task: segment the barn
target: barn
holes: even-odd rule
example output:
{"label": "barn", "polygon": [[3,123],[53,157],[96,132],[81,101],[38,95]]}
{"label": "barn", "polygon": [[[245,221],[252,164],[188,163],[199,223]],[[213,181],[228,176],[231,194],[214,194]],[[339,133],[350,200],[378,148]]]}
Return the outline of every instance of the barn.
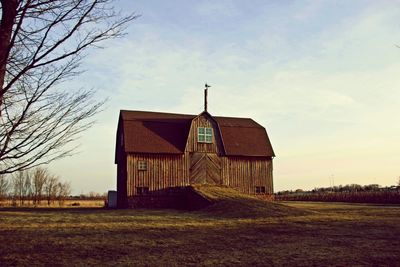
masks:
{"label": "barn", "polygon": [[275,155],[265,128],[250,118],[244,118],[213,116],[207,111],[207,88],[205,94],[205,106],[204,111],[197,115],[178,114],[157,112],[120,110],[116,139],[115,162],[117,166],[117,199],[118,207],[171,207],[179,205],[178,201],[183,201],[181,196],[184,189],[193,184],[201,184],[224,185],[234,188],[243,193],[268,197],[273,194],[273,167],[272,162]]}

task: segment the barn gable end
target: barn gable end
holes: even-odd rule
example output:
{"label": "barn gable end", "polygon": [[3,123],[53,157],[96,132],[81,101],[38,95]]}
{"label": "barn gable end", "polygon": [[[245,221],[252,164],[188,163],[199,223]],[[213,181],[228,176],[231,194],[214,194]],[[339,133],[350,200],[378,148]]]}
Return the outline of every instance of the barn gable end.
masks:
{"label": "barn gable end", "polygon": [[[220,155],[224,155],[224,150],[221,137],[220,132],[218,125],[211,115],[207,112],[203,112],[192,120],[190,129],[188,137],[186,144],[185,152],[189,152],[190,153],[195,152],[199,152],[214,153]],[[198,127],[208,128],[212,128],[212,143],[202,142],[198,142]]]}
{"label": "barn gable end", "polygon": [[[185,151],[185,155],[188,159],[189,181],[190,184],[215,184],[219,185],[223,184],[222,177],[222,163],[221,158],[224,154],[224,150],[219,128],[217,123],[209,113],[203,112],[192,120],[191,126],[188,137]],[[204,131],[203,136],[200,132],[200,130]],[[211,140],[206,140],[207,136]],[[201,140],[202,137],[205,140]]]}

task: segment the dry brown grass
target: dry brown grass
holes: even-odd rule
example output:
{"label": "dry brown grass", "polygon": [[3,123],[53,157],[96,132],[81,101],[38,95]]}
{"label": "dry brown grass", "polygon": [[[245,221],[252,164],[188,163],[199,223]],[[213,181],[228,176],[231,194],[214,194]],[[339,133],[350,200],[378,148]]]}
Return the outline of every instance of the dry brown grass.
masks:
{"label": "dry brown grass", "polygon": [[194,185],[193,187],[197,192],[213,202],[214,204],[198,212],[201,214],[205,214],[208,216],[215,216],[229,218],[257,218],[274,217],[302,215],[306,215],[309,211],[280,204],[276,202],[267,202],[253,196],[240,193],[234,189],[223,186],[201,185]]}
{"label": "dry brown grass", "polygon": [[[286,214],[266,213],[262,216],[238,217],[240,210],[232,217],[224,217],[214,210],[208,209],[199,212],[187,212],[167,210],[112,210],[88,208],[16,209],[0,209],[0,266],[58,265],[77,266],[97,265],[104,266],[126,265],[133,266],[258,266],[352,266],[356,265],[383,266],[396,266],[400,261],[400,206],[386,206],[332,203],[292,202],[280,204],[288,208]],[[305,211],[299,215],[298,210]]]}
{"label": "dry brown grass", "polygon": [[71,207],[84,207],[82,208],[90,207],[94,208],[95,207],[104,207],[104,200],[66,200],[62,202],[64,203],[59,203],[58,201],[54,201],[49,205],[48,205],[46,200],[41,201],[41,203],[39,204],[34,205],[32,200],[24,201],[24,205],[21,205],[18,201],[13,204],[13,201],[9,199],[5,200],[1,200],[0,203],[0,207],[6,208],[9,207],[22,207],[29,208],[27,207],[49,208]]}

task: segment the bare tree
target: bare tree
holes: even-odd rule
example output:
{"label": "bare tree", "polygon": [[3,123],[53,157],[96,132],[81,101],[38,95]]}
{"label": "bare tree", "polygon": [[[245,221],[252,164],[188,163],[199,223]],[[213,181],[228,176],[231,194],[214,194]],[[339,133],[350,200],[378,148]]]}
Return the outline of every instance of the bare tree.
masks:
{"label": "bare tree", "polygon": [[10,186],[10,184],[8,180],[6,179],[5,175],[0,175],[0,201],[6,198],[8,194]]}
{"label": "bare tree", "polygon": [[23,188],[24,186],[24,182],[25,176],[23,171],[17,171],[13,176],[12,184],[13,190],[13,197],[15,201],[19,201],[20,205],[23,205],[24,203],[24,192]]}
{"label": "bare tree", "polygon": [[71,187],[70,183],[66,182],[58,182],[57,185],[57,199],[60,206],[64,204],[65,199],[71,194]]}
{"label": "bare tree", "polygon": [[42,200],[43,194],[44,186],[49,175],[47,170],[43,168],[38,167],[33,171],[32,178],[32,190],[33,204],[35,205],[40,204],[41,200]]}
{"label": "bare tree", "polygon": [[0,38],[0,175],[27,169],[70,155],[75,147],[68,144],[75,140],[81,133],[93,124],[93,117],[100,109],[104,101],[94,100],[94,91],[77,88],[61,89],[60,84],[80,73],[80,64],[88,48],[97,47],[105,40],[122,36],[127,24],[138,16],[132,15],[122,16],[113,9],[111,0],[0,0],[1,7]]}
{"label": "bare tree", "polygon": [[19,200],[20,205],[24,205],[26,200],[29,200],[31,197],[32,188],[31,187],[31,176],[29,171],[19,171],[13,175],[13,184],[12,182],[13,187],[13,191],[14,199]]}
{"label": "bare tree", "polygon": [[44,187],[45,195],[46,193],[47,204],[50,205],[52,201],[56,198],[57,192],[57,185],[59,180],[57,176],[50,175],[46,180]]}
{"label": "bare tree", "polygon": [[88,197],[91,199],[95,199],[100,197],[101,196],[100,193],[94,191],[90,191],[88,194]]}
{"label": "bare tree", "polygon": [[32,191],[32,186],[31,175],[30,171],[27,170],[23,172],[24,174],[23,182],[22,187],[22,195],[24,200],[29,200],[31,199]]}

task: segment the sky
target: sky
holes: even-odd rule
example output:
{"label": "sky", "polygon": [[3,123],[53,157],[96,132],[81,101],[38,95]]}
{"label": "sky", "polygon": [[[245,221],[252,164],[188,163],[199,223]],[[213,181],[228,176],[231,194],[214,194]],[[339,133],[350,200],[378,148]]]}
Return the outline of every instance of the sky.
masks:
{"label": "sky", "polygon": [[103,49],[91,50],[83,63],[86,72],[63,86],[75,86],[97,89],[97,99],[109,98],[104,110],[96,118],[97,124],[82,135],[76,155],[51,163],[49,170],[71,183],[74,195],[91,191],[104,192],[116,189],[116,166],[114,162],[115,139],[119,110],[123,109],[198,114],[202,112],[204,82],[210,84],[208,110],[213,115],[252,118],[266,128],[276,155],[274,162],[274,190],[307,189],[343,184],[369,184],[394,185],[400,174],[400,1],[293,1],[237,0],[201,1],[121,0],[115,2],[116,8],[126,13],[134,12],[142,15],[130,25],[124,38],[106,42]]}

